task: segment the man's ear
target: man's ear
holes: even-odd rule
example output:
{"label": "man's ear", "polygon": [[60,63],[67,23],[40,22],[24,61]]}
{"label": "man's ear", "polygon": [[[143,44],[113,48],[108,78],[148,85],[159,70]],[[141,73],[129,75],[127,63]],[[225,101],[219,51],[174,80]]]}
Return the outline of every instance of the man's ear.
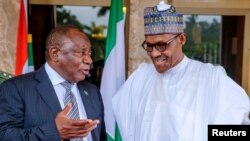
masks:
{"label": "man's ear", "polygon": [[50,47],[49,51],[49,55],[52,61],[57,62],[58,62],[58,60],[59,54],[58,54],[60,50],[59,49],[58,47],[53,46],[51,47]]}
{"label": "man's ear", "polygon": [[180,43],[183,45],[185,45],[186,41],[186,34],[184,33],[183,32],[181,36],[180,34]]}

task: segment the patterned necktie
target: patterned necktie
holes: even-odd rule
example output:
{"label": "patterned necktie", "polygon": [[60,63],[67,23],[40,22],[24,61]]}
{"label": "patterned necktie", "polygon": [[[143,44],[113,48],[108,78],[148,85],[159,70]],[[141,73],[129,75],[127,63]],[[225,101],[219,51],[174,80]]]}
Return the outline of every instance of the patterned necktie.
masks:
{"label": "patterned necktie", "polygon": [[[79,113],[79,112],[76,99],[74,95],[71,90],[71,89],[73,85],[66,81],[65,81],[61,83],[60,83],[66,90],[66,92],[64,102],[65,106],[70,102],[72,105],[72,107],[69,113],[68,114],[68,118],[74,119],[78,119],[80,118]],[[84,139],[82,138],[73,138],[75,139],[70,139],[70,141],[84,141]]]}
{"label": "patterned necktie", "polygon": [[68,114],[68,117],[72,119],[79,119],[79,113],[77,104],[76,99],[74,95],[71,90],[71,89],[73,85],[66,81],[62,82],[61,84],[66,90],[66,92],[64,102],[65,106],[69,103],[73,104],[72,105],[72,108]]}

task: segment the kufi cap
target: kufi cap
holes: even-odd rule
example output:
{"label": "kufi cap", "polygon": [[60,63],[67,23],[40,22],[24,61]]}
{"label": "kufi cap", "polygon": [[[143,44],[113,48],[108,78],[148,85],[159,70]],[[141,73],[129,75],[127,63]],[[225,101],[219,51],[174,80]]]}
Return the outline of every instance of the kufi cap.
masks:
{"label": "kufi cap", "polygon": [[146,7],[144,10],[144,29],[145,35],[149,35],[168,34],[178,34],[184,32],[183,18],[183,14],[179,13],[178,14],[173,6],[162,3],[159,4],[159,5],[152,7]]}

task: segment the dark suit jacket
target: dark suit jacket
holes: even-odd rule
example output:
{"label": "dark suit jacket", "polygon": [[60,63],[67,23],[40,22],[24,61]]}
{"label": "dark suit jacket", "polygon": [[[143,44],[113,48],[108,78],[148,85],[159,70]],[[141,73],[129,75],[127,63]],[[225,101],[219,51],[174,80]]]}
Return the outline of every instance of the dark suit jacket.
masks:
{"label": "dark suit jacket", "polygon": [[[51,82],[49,79],[44,67],[44,66],[37,71],[10,79],[6,81],[0,85],[0,141],[60,141],[59,133],[58,133],[55,122],[55,118],[58,112],[62,110],[55,92]],[[101,97],[99,90],[96,86],[85,81],[80,81],[77,85],[80,92],[87,116],[90,119],[100,119],[100,124],[91,132],[93,141],[106,141],[107,137],[106,136],[104,120],[104,109]],[[83,91],[87,91],[88,95],[87,93]]]}

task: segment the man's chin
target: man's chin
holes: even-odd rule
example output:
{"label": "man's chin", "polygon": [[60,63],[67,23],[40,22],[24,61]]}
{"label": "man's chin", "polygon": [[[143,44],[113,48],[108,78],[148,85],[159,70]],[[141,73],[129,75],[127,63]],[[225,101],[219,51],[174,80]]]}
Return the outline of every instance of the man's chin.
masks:
{"label": "man's chin", "polygon": [[157,72],[160,73],[164,73],[167,69],[162,66],[157,66],[159,65],[154,64],[154,66]]}
{"label": "man's chin", "polygon": [[85,79],[86,79],[87,76],[85,75],[83,75],[80,80],[81,81]]}
{"label": "man's chin", "polygon": [[163,73],[169,70],[168,68],[162,68],[156,67],[156,71],[159,73]]}
{"label": "man's chin", "polygon": [[86,75],[80,75],[82,76],[75,77],[75,79],[76,83],[82,81],[86,79]]}
{"label": "man's chin", "polygon": [[158,73],[164,73],[166,71],[161,70],[157,70]]}

